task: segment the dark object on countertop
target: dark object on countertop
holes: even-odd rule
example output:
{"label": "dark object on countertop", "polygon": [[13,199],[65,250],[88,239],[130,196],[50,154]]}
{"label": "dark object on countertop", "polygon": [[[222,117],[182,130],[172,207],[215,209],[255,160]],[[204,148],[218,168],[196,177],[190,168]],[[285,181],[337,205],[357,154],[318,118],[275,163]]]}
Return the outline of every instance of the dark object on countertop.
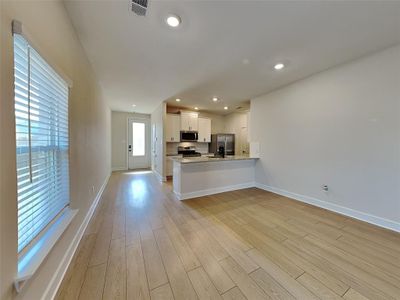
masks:
{"label": "dark object on countertop", "polygon": [[219,146],[218,151],[218,155],[223,158],[225,157],[225,147],[223,146]]}

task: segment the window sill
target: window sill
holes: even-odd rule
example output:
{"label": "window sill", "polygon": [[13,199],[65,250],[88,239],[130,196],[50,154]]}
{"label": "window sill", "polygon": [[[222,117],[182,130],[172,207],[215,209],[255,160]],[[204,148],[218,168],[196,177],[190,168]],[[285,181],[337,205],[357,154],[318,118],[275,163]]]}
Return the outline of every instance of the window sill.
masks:
{"label": "window sill", "polygon": [[18,262],[18,272],[17,277],[14,282],[15,287],[17,292],[20,292],[24,285],[26,281],[30,279],[34,274],[40,266],[55,244],[72,221],[78,211],[77,209],[73,210],[67,207],[62,214],[58,218],[46,231],[36,242],[29,250],[28,252],[21,257]]}

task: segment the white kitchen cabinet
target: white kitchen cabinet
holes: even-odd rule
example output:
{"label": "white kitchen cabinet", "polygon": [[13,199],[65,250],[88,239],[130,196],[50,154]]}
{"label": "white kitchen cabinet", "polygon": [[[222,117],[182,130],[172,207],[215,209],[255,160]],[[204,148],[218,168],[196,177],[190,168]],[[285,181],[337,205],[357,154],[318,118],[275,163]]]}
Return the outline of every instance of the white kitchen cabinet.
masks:
{"label": "white kitchen cabinet", "polygon": [[180,129],[183,131],[198,131],[198,113],[194,112],[181,112],[180,121],[180,125],[181,123]]}
{"label": "white kitchen cabinet", "polygon": [[181,119],[180,115],[174,114],[167,114],[166,119],[166,142],[180,142],[180,135]]}
{"label": "white kitchen cabinet", "polygon": [[198,142],[205,142],[210,143],[211,141],[211,120],[212,119],[199,117],[198,120]]}

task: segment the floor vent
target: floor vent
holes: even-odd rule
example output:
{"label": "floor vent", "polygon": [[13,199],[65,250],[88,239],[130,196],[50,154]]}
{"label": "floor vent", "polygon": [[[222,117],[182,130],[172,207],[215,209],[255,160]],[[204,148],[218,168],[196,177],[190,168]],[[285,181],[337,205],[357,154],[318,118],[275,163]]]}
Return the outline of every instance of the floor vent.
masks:
{"label": "floor vent", "polygon": [[148,0],[132,0],[132,11],[138,15],[141,16],[145,16],[146,14],[147,9],[148,5]]}

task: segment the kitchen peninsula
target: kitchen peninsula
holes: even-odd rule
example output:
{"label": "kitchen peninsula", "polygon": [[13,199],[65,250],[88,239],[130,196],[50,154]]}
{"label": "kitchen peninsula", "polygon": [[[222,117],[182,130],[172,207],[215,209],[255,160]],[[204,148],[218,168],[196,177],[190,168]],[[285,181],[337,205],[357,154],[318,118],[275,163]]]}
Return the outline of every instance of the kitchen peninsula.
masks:
{"label": "kitchen peninsula", "polygon": [[256,158],[251,158],[243,156],[228,156],[224,158],[218,157],[209,157],[177,158],[171,158],[173,161],[173,190],[178,199],[183,200],[208,195],[234,190],[246,188],[254,186],[255,166]]}

